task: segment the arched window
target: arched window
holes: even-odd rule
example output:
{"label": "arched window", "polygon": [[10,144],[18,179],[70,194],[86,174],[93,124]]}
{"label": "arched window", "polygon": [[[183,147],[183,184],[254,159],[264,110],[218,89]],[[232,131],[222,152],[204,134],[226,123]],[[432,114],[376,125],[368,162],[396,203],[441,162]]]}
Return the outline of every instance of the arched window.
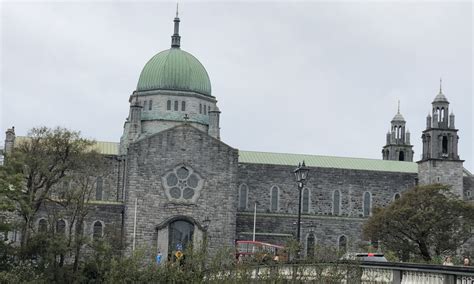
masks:
{"label": "arched window", "polygon": [[395,201],[396,200],[400,199],[401,195],[399,193],[395,193],[394,196],[393,200]]}
{"label": "arched window", "polygon": [[271,188],[271,208],[270,208],[272,212],[277,212],[279,209],[279,191],[278,187],[275,186]]}
{"label": "arched window", "polygon": [[343,252],[347,250],[347,240],[346,236],[343,235],[339,237],[338,244],[338,249]]}
{"label": "arched window", "polygon": [[47,223],[46,219],[40,219],[38,223],[38,232],[41,233],[46,233],[47,231],[48,224]]}
{"label": "arched window", "polygon": [[176,111],[180,110],[178,108],[179,106],[178,101],[175,101],[174,104],[174,110]]}
{"label": "arched window", "polygon": [[202,105],[200,102],[199,107],[199,113],[202,114]]}
{"label": "arched window", "polygon": [[440,117],[440,121],[444,121],[445,117],[445,111],[444,106],[442,109],[441,107]]}
{"label": "arched window", "polygon": [[63,234],[63,236],[66,232],[66,222],[63,220],[58,220],[56,223],[56,231],[58,235]]}
{"label": "arched window", "polygon": [[239,209],[244,210],[247,208],[248,193],[248,189],[247,185],[243,184],[242,184],[239,189]]}
{"label": "arched window", "polygon": [[304,188],[303,190],[302,199],[302,213],[304,213],[308,214],[310,209],[310,193],[308,188]]}
{"label": "arched window", "polygon": [[149,100],[149,110],[152,110],[152,100]]}
{"label": "arched window", "polygon": [[167,110],[171,110],[171,100],[168,100],[167,103]]}
{"label": "arched window", "polygon": [[98,221],[95,221],[93,224],[93,236],[92,234],[93,240],[97,240],[103,237],[103,227],[102,222]]}
{"label": "arched window", "polygon": [[186,249],[187,246],[192,244],[193,240],[194,228],[194,224],[187,221],[182,220],[178,220],[173,222],[169,224],[169,230],[168,251],[170,254],[178,250],[180,247],[182,251]]}
{"label": "arched window", "polygon": [[448,152],[448,140],[447,136],[443,136],[442,141],[442,152],[443,154],[447,154]]}
{"label": "arched window", "polygon": [[182,101],[181,106],[181,110],[184,111],[185,111],[186,107],[186,102],[184,101]]}
{"label": "arched window", "polygon": [[206,105],[203,105],[203,114],[206,115]]}
{"label": "arched window", "polygon": [[147,102],[146,99],[143,103],[143,110],[146,110],[147,106]]}
{"label": "arched window", "polygon": [[399,154],[399,161],[404,161],[405,159],[404,151],[400,151]]}
{"label": "arched window", "polygon": [[341,199],[341,195],[339,190],[335,190],[333,193],[333,215],[340,215],[340,209]]}
{"label": "arched window", "polygon": [[370,216],[371,212],[371,194],[369,192],[365,192],[363,196],[363,217]]}
{"label": "arched window", "polygon": [[210,112],[210,106],[208,106],[208,115]]}
{"label": "arched window", "polygon": [[314,233],[310,233],[309,235],[308,233],[306,244],[306,254],[308,258],[314,257],[315,253],[315,249],[316,239]]}
{"label": "arched window", "polygon": [[103,182],[103,181],[102,177],[97,177],[96,184],[96,200],[102,200]]}

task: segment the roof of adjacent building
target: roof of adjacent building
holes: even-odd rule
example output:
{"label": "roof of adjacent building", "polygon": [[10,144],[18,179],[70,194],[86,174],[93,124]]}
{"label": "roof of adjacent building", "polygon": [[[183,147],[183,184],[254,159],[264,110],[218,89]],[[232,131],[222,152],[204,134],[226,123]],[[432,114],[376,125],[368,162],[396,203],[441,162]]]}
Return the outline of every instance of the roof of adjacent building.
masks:
{"label": "roof of adjacent building", "polygon": [[151,58],[145,65],[140,75],[136,91],[163,90],[190,91],[211,96],[211,83],[207,72],[202,64],[193,55],[178,48],[172,48],[160,52]]}

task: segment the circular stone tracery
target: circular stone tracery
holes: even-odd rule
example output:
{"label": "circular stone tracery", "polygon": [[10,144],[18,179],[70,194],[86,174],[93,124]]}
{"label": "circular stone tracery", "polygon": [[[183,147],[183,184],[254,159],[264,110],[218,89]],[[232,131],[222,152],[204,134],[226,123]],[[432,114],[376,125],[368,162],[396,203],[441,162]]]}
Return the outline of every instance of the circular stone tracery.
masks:
{"label": "circular stone tracery", "polygon": [[162,183],[165,189],[165,193],[170,201],[175,201],[188,203],[192,203],[196,201],[199,196],[201,190],[203,185],[204,181],[199,174],[195,172],[192,168],[188,166],[181,165],[166,173],[162,178]]}

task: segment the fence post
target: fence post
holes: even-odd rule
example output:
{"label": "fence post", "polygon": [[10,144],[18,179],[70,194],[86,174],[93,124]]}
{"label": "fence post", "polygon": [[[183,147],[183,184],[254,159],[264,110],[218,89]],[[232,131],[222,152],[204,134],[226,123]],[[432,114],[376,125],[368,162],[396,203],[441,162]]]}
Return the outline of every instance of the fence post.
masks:
{"label": "fence post", "polygon": [[449,274],[445,274],[444,276],[444,280],[443,284],[456,284],[456,276],[454,275]]}
{"label": "fence post", "polygon": [[402,278],[402,271],[400,270],[392,270],[393,276],[393,282],[391,283],[396,284],[401,284]]}

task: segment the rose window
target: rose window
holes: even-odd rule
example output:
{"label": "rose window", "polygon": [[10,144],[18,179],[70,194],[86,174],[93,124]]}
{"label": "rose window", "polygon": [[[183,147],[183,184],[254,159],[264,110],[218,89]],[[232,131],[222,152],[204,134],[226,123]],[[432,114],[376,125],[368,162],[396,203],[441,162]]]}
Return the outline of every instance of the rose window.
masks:
{"label": "rose window", "polygon": [[195,202],[199,196],[200,192],[204,183],[204,181],[199,174],[195,172],[192,168],[188,166],[181,165],[166,173],[162,178],[162,182],[167,196],[169,200],[190,203]]}

